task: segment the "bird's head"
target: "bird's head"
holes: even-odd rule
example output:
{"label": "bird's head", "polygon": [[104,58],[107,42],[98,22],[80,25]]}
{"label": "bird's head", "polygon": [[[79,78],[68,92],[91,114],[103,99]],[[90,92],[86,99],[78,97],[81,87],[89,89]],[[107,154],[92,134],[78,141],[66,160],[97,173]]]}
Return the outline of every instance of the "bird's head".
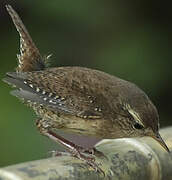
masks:
{"label": "bird's head", "polygon": [[156,108],[153,104],[148,98],[149,97],[144,98],[144,102],[143,100],[139,102],[139,100],[132,104],[130,100],[130,104],[126,104],[125,107],[125,109],[128,113],[130,118],[131,136],[135,137],[140,136],[149,136],[153,138],[168,152],[170,152],[167,146],[159,133],[159,118],[158,113]]}

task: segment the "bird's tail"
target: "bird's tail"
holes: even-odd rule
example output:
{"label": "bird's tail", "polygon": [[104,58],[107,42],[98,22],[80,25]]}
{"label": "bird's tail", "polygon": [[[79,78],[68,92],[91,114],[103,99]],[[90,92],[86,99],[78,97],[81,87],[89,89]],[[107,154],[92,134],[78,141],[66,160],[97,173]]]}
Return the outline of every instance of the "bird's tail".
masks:
{"label": "bird's tail", "polygon": [[22,72],[35,71],[42,70],[45,68],[45,64],[43,58],[34,43],[23,23],[19,16],[16,12],[10,5],[6,5],[6,8],[8,12],[11,17],[14,24],[20,36],[20,53],[21,54],[17,55],[18,61],[18,66],[16,69],[17,72]]}

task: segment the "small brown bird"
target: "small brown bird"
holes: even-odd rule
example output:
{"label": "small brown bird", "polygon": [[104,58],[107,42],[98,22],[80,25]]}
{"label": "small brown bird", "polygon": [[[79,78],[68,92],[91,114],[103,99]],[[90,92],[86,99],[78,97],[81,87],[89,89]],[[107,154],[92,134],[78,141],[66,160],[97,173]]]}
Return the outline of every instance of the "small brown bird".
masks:
{"label": "small brown bird", "polygon": [[7,5],[6,7],[20,35],[20,55],[18,55],[19,64],[16,70],[18,72],[9,72],[4,80],[6,82],[16,87],[18,89],[12,91],[11,94],[23,100],[23,101],[34,109],[39,118],[36,124],[42,134],[59,143],[66,147],[72,155],[87,162],[91,166],[96,169],[99,167],[95,164],[94,159],[83,154],[86,150],[59,136],[53,131],[56,129],[61,129],[66,132],[79,133],[77,134],[88,135],[102,138],[112,138],[133,137],[150,136],[157,140],[169,153],[169,150],[159,133],[159,119],[157,110],[147,95],[134,84],[103,72],[96,70],[80,67],[64,67],[46,68],[45,60],[40,54],[23,24],[20,18],[10,5]]}

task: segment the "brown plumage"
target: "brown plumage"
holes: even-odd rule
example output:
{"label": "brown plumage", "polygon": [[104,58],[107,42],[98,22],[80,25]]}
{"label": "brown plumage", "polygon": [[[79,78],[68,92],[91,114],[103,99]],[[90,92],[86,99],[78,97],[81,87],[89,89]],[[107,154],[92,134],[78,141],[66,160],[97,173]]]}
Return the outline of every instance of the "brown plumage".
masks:
{"label": "brown plumage", "polygon": [[[44,117],[46,113],[41,111],[39,104],[40,104],[47,110],[59,115],[50,117],[51,120],[54,126],[69,131],[87,135],[92,135],[104,138],[113,138],[131,136],[144,135],[144,131],[138,131],[132,127],[137,122],[129,112],[130,108],[133,112],[137,112],[140,119],[142,119],[142,125],[146,128],[151,128],[155,133],[158,129],[158,115],[155,107],[143,91],[142,91],[135,85],[131,83],[97,70],[79,67],[60,67],[58,68],[50,68],[43,71],[38,71],[21,73],[8,73],[6,81],[10,83],[10,80],[14,81],[14,79],[21,83],[13,82],[11,83],[22,89],[13,91],[13,95],[22,98],[32,106],[33,106],[39,116]],[[40,98],[38,99],[28,97],[24,90],[31,92]],[[128,125],[123,129],[124,124]],[[37,102],[37,106],[33,104]],[[82,122],[83,126],[80,126]]]}
{"label": "brown plumage", "polygon": [[45,68],[45,65],[39,52],[17,14],[8,4],[7,9],[12,18],[21,38],[21,54],[19,57],[19,65],[16,72],[7,73],[7,77],[3,80],[10,84],[15,85],[17,89],[11,93],[21,99],[34,109],[37,114],[40,118],[37,122],[37,126],[41,133],[58,142],[65,146],[75,156],[85,161],[94,168],[100,170],[98,166],[94,163],[93,159],[86,157],[81,153],[85,150],[64,139],[53,132],[54,129],[61,129],[67,132],[80,133],[78,134],[94,136],[101,138],[116,138],[127,137],[150,136],[157,140],[168,152],[169,150],[159,134],[159,118],[156,108],[146,94],[134,84],[103,72],[96,70],[80,67],[67,67]]}

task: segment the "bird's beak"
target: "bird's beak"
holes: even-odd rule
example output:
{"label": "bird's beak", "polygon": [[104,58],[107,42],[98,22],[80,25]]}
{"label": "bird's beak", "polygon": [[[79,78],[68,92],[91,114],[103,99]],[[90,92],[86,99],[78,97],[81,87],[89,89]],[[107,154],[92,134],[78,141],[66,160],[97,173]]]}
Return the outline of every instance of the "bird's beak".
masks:
{"label": "bird's beak", "polygon": [[157,134],[152,136],[165,150],[169,153],[171,151],[169,149],[162,138],[158,132]]}

